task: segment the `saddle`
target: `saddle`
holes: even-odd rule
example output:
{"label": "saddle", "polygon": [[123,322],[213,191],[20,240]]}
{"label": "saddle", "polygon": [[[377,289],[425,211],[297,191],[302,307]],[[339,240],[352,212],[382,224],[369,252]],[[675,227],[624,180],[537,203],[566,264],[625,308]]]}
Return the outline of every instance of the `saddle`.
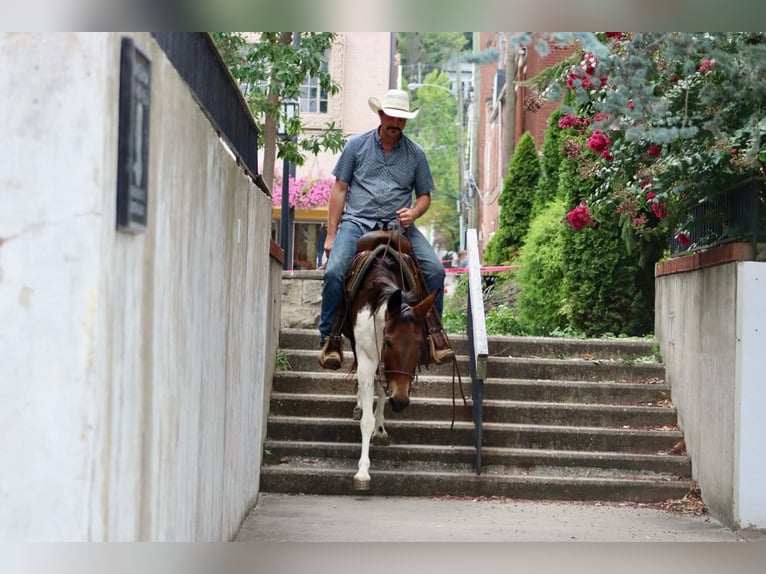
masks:
{"label": "saddle", "polygon": [[344,284],[344,293],[346,302],[353,300],[370,266],[377,256],[383,256],[387,252],[396,259],[401,269],[407,289],[413,292],[418,301],[427,294],[423,290],[424,283],[415,259],[410,255],[412,247],[410,241],[398,231],[382,230],[377,230],[366,233],[358,240],[356,254],[347,271]]}

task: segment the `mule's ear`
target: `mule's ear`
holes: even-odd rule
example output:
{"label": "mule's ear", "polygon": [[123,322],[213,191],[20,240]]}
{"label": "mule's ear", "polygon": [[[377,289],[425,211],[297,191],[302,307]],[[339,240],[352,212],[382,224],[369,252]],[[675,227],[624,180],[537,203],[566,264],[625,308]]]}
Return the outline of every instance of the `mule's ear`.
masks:
{"label": "mule's ear", "polygon": [[420,319],[424,319],[427,314],[434,304],[435,300],[439,293],[440,293],[441,289],[437,289],[426,297],[422,301],[412,308],[413,313]]}
{"label": "mule's ear", "polygon": [[392,294],[389,298],[387,304],[387,311],[390,317],[394,317],[400,314],[402,305],[402,291],[398,289],[392,293]]}

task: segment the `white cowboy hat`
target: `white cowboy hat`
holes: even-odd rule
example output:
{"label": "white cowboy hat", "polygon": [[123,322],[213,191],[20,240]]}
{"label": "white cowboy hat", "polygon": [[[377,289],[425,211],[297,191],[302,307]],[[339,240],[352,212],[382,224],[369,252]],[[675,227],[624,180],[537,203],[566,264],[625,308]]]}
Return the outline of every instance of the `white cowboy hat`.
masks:
{"label": "white cowboy hat", "polygon": [[374,97],[369,98],[368,103],[373,112],[377,114],[381,110],[387,115],[392,117],[409,119],[414,118],[419,114],[419,109],[410,110],[409,96],[407,92],[402,90],[392,89],[386,93],[381,101]]}

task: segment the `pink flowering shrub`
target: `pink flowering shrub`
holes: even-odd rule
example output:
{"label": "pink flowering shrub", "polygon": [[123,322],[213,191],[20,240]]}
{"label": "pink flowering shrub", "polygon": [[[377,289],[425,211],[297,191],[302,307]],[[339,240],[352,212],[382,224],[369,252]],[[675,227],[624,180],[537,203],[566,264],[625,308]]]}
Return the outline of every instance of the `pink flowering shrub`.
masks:
{"label": "pink flowering shrub", "polygon": [[576,232],[586,227],[595,227],[595,223],[592,218],[589,208],[584,204],[580,204],[566,214],[566,219],[570,225]]}
{"label": "pink flowering shrub", "polygon": [[559,78],[559,85],[572,91],[557,126],[565,132],[561,137],[563,153],[577,162],[579,175],[593,184],[593,191],[575,199],[587,201],[600,214],[608,207],[620,214],[621,233],[629,245],[637,240],[668,245],[671,236],[683,248],[689,237],[685,230],[695,227],[692,214],[694,206],[713,200],[716,195],[740,182],[754,178],[766,181],[766,125],[762,111],[766,108],[766,32],[717,33],[634,33],[606,32],[595,36],[600,44],[582,42],[583,52]]}
{"label": "pink flowering shrub", "polygon": [[[289,205],[297,209],[311,209],[326,206],[329,201],[330,191],[334,183],[334,178],[319,176],[321,177],[289,178]],[[275,207],[281,207],[282,201],[282,179],[281,175],[276,175],[274,179],[274,183],[272,191],[272,205]]]}

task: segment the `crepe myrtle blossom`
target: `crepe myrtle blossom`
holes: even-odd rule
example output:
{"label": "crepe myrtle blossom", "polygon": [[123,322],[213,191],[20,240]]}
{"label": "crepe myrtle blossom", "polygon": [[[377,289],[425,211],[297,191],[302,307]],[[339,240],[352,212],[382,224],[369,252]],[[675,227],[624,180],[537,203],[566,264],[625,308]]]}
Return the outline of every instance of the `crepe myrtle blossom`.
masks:
{"label": "crepe myrtle blossom", "polygon": [[580,204],[566,214],[566,219],[569,224],[575,231],[579,231],[585,227],[595,227],[595,223],[592,218],[589,208],[584,204]]}
{"label": "crepe myrtle blossom", "polygon": [[[329,201],[330,191],[334,183],[334,179],[328,177],[320,176],[318,177],[305,177],[297,179],[291,177],[288,182],[289,194],[289,206],[299,209],[310,209],[327,205]],[[274,207],[281,207],[282,183],[281,174],[274,177],[274,183],[272,193],[272,203]]]}
{"label": "crepe myrtle blossom", "polygon": [[678,232],[675,236],[678,243],[681,247],[685,249],[691,245],[692,241],[688,234],[684,232]]}

